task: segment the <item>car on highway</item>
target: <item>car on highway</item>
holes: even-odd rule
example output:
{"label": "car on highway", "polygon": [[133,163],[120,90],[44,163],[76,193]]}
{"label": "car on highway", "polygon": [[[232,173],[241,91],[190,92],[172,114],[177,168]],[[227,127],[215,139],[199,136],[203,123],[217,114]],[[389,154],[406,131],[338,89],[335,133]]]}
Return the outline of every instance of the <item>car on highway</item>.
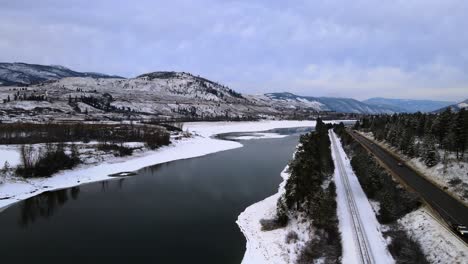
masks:
{"label": "car on highway", "polygon": [[455,224],[451,224],[451,225],[456,234],[463,237],[468,237],[468,227],[466,227],[466,225]]}
{"label": "car on highway", "polygon": [[396,164],[401,167],[403,167],[403,163],[399,162]]}
{"label": "car on highway", "polygon": [[468,237],[468,230],[467,226],[458,224],[454,224],[453,227],[453,228],[457,234],[463,237]]}

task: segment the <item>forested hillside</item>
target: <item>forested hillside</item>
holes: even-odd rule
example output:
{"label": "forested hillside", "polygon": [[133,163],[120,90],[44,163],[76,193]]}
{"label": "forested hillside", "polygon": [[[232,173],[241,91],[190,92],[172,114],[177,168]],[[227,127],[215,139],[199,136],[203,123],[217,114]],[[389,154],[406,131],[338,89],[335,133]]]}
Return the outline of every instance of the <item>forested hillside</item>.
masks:
{"label": "forested hillside", "polygon": [[408,114],[383,115],[367,117],[356,123],[355,129],[359,129],[372,132],[374,136],[377,140],[384,140],[392,146],[396,147],[405,154],[411,157],[419,157],[423,158],[426,165],[431,167],[442,161],[446,161],[451,153],[459,160],[464,160],[468,143],[468,112],[463,109],[456,114],[449,109],[439,114],[424,114],[420,113]]}

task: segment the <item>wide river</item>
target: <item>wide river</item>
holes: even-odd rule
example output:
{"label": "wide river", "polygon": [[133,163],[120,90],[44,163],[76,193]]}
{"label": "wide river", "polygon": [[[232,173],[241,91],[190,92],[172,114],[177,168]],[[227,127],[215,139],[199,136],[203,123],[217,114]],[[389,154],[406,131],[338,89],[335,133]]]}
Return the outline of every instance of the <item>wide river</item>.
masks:
{"label": "wide river", "polygon": [[[244,254],[246,241],[235,222],[238,216],[246,207],[275,193],[281,180],[280,173],[291,158],[298,141],[299,134],[295,133],[284,138],[241,140],[244,147],[195,158],[170,162],[141,169],[136,176],[89,184],[69,189],[45,193],[18,203],[0,213],[0,263],[199,263],[240,263]],[[295,131],[291,129],[280,131],[287,134]]]}

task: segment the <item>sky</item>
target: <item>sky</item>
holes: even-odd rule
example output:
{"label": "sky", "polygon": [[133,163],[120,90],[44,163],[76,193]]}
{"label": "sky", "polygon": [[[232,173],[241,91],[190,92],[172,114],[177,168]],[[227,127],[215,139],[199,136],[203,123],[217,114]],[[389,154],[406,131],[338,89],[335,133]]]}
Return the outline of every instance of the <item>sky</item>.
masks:
{"label": "sky", "polygon": [[0,61],[62,65],[78,71],[90,71],[132,77],[152,71],[185,71],[225,84],[238,91],[252,94],[287,91],[302,95],[344,97],[363,99],[374,97],[429,99],[460,101],[468,98],[468,0],[400,0],[388,1],[366,0],[296,0],[292,1],[276,0],[241,1],[227,0],[138,0],[130,1],[108,0],[0,0]]}

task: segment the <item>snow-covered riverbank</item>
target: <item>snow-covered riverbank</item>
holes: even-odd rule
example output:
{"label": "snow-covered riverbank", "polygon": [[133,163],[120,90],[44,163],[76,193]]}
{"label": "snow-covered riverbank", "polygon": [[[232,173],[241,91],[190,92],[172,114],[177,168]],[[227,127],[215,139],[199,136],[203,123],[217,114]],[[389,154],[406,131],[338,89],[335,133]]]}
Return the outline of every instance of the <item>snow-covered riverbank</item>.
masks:
{"label": "snow-covered riverbank", "polygon": [[[285,228],[280,228],[269,231],[261,231],[260,219],[273,219],[276,217],[277,203],[278,199],[285,191],[285,184],[290,175],[287,171],[288,167],[286,167],[281,174],[283,181],[281,182],[277,193],[248,207],[239,216],[236,222],[247,240],[246,247],[246,251],[241,264],[270,264],[295,263],[301,251],[305,244],[310,238],[310,227],[308,221],[300,221],[292,217]],[[286,242],[288,234],[294,233],[298,236],[296,239]]]}
{"label": "snow-covered riverbank", "polygon": [[[87,183],[112,179],[107,175],[124,171],[131,171],[140,169],[144,167],[171,161],[196,157],[205,155],[221,151],[242,147],[239,142],[229,141],[212,138],[216,134],[236,132],[249,132],[264,131],[276,128],[309,127],[315,126],[315,121],[261,121],[257,122],[208,122],[186,123],[183,129],[189,131],[195,135],[194,137],[175,141],[173,144],[154,151],[149,151],[125,158],[113,158],[96,165],[82,165],[72,170],[62,171],[48,178],[23,179],[15,178],[14,181],[10,181],[0,184],[0,212],[12,204],[47,191],[71,187]],[[17,156],[11,155],[11,164],[18,163],[12,159],[17,159]],[[259,137],[265,137],[276,136],[269,133]],[[8,160],[8,157],[2,156],[2,159]],[[15,151],[8,147],[8,152]]]}

